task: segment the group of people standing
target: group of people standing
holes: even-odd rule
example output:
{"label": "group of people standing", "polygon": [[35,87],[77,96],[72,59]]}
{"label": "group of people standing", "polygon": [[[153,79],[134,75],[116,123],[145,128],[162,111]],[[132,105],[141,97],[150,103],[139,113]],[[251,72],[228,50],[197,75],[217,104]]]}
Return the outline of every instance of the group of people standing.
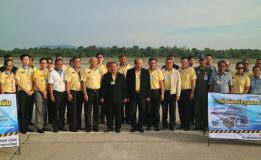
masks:
{"label": "group of people standing", "polygon": [[[152,129],[158,131],[166,129],[174,130],[177,128],[189,131],[193,125],[195,130],[208,130],[208,108],[208,92],[239,94],[261,94],[261,79],[260,75],[261,63],[261,59],[257,59],[255,65],[251,71],[250,66],[250,62],[247,58],[236,64],[236,72],[231,71],[228,60],[219,60],[217,69],[212,63],[212,55],[199,56],[199,65],[195,67],[195,62],[196,58],[194,56],[182,57],[180,62],[181,66],[174,64],[174,57],[171,55],[167,56],[164,67],[158,68],[158,61],[155,57],[148,60],[148,68],[144,67],[142,58],[134,58],[134,66],[127,64],[127,57],[124,55],[119,56],[119,64],[116,62],[107,62],[106,66],[103,63],[104,55],[100,52],[94,56],[89,58],[89,65],[86,69],[81,68],[81,58],[77,56],[73,57],[70,61],[69,66],[65,65],[62,56],[58,55],[54,61],[54,68],[52,58],[40,58],[38,68],[33,65],[33,57],[27,54],[23,54],[19,57],[23,65],[18,68],[14,66],[12,55],[5,55],[4,60],[4,66],[0,68],[1,73],[0,80],[1,86],[0,88],[1,94],[16,94],[18,103],[18,119],[20,132],[24,134],[32,130],[29,126],[32,121],[33,108],[35,105],[35,122],[38,133],[43,133],[51,130],[47,127],[47,123],[52,123],[52,132],[67,131],[66,122],[69,126],[69,131],[75,132],[81,130],[99,132],[99,123],[105,123],[105,118],[107,127],[106,132],[114,131],[118,133],[121,131],[121,124],[124,122],[131,125],[131,132],[139,131],[144,133],[144,125],[148,131]],[[176,123],[176,108],[177,104],[179,109],[180,127]],[[84,120],[85,128],[82,127],[82,110],[84,113]],[[160,116],[160,106],[162,109],[162,116]]]}

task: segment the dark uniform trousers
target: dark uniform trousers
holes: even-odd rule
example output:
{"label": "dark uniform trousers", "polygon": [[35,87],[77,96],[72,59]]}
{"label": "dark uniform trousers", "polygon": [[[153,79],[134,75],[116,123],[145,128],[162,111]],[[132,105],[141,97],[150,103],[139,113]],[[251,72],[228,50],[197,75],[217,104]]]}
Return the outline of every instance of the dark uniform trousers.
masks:
{"label": "dark uniform trousers", "polygon": [[122,103],[112,103],[108,102],[107,104],[106,102],[107,110],[107,126],[109,129],[113,129],[113,121],[115,118],[115,128],[116,130],[121,128],[121,118],[122,114],[121,116],[122,110]]}
{"label": "dark uniform trousers", "polygon": [[28,104],[29,108],[29,124],[32,123],[33,111],[35,101],[35,97],[34,99],[35,95],[34,94],[36,93],[33,93],[32,97],[32,101],[31,99],[30,104]]}
{"label": "dark uniform trousers", "polygon": [[208,126],[208,94],[207,92],[205,93],[199,93],[195,95],[195,104],[194,102],[195,108],[195,121],[196,127],[205,128],[209,127]]}
{"label": "dark uniform trousers", "polygon": [[[167,92],[167,89],[164,93],[164,99],[162,103],[162,123],[163,127],[170,127],[174,127],[176,124],[176,94],[170,94],[170,93],[169,89]],[[168,117],[168,112],[169,114],[170,119],[169,122],[169,126],[168,125],[167,119]]]}
{"label": "dark uniform trousers", "polygon": [[18,105],[19,103],[18,109],[18,113],[19,127],[21,132],[25,132],[27,131],[30,119],[30,108],[31,106],[29,105],[33,103],[33,95],[30,96],[25,93],[24,91],[20,90],[19,90],[17,95],[18,99]]}
{"label": "dark uniform trousers", "polygon": [[159,127],[160,117],[160,112],[159,114],[160,106],[160,90],[158,89],[152,89],[151,92],[151,97],[150,101],[147,102],[146,108],[146,112],[145,116],[146,122],[148,127],[151,127],[152,124],[154,127]]}
{"label": "dark uniform trousers", "polygon": [[66,97],[66,92],[59,92],[54,90],[53,93],[55,100],[55,102],[51,102],[52,114],[52,122],[53,128],[54,130],[63,129],[65,128],[65,117],[64,119],[65,113],[67,100]]}
{"label": "dark uniform trousers", "polygon": [[[140,95],[140,93],[136,92],[135,99],[130,99],[131,115],[131,124],[132,128],[142,128],[144,124],[145,110],[145,100],[146,102],[145,98],[141,98]],[[138,124],[137,121],[136,113],[137,111],[137,105],[138,107],[139,112],[138,119]]]}
{"label": "dark uniform trousers", "polygon": [[180,120],[182,128],[183,127],[185,127],[185,129],[190,129],[191,116],[192,112],[192,101],[188,98],[190,97],[191,89],[187,89],[185,90],[181,90],[181,94],[180,99],[178,104]]}
{"label": "dark uniform trousers", "polygon": [[81,128],[81,117],[82,113],[83,97],[83,93],[82,91],[78,91],[70,90],[70,92],[73,97],[72,101],[68,103],[69,125],[69,129],[72,130],[76,130],[80,128]]}
{"label": "dark uniform trousers", "polygon": [[93,110],[93,128],[98,128],[99,122],[99,92],[98,88],[97,90],[87,88],[88,102],[86,102],[84,103],[84,107],[85,123],[86,129],[91,129],[92,112]]}

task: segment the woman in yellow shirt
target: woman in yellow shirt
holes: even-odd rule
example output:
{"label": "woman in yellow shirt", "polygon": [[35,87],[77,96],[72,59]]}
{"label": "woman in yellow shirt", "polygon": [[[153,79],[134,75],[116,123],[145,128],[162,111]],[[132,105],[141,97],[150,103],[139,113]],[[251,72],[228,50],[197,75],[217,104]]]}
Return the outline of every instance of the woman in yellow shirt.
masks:
{"label": "woman in yellow shirt", "polygon": [[15,94],[16,90],[14,74],[12,71],[13,67],[13,63],[12,60],[7,60],[4,65],[5,67],[5,71],[1,73],[0,80],[1,78],[1,94]]}

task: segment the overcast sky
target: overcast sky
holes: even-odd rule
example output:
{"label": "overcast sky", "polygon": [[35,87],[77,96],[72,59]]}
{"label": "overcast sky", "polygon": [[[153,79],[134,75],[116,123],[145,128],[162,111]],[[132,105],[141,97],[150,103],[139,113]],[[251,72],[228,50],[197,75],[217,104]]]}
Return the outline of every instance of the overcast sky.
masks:
{"label": "overcast sky", "polygon": [[176,45],[180,47],[184,46],[201,49],[208,48],[220,49],[241,48],[261,49],[261,0],[0,0],[0,49],[27,48],[50,44],[54,45],[63,44],[67,44],[77,46],[87,46],[91,45],[104,46],[112,46],[114,45],[130,47],[137,44],[141,47],[147,47],[172,46]]}

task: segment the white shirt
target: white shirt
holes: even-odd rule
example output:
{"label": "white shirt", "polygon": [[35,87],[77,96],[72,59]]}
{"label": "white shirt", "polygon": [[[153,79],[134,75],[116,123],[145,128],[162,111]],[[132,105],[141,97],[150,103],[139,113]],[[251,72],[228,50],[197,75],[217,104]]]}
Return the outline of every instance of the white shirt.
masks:
{"label": "white shirt", "polygon": [[65,90],[65,74],[63,70],[60,72],[54,69],[49,73],[48,79],[48,83],[51,84],[53,84],[53,90],[60,92],[64,92]]}

